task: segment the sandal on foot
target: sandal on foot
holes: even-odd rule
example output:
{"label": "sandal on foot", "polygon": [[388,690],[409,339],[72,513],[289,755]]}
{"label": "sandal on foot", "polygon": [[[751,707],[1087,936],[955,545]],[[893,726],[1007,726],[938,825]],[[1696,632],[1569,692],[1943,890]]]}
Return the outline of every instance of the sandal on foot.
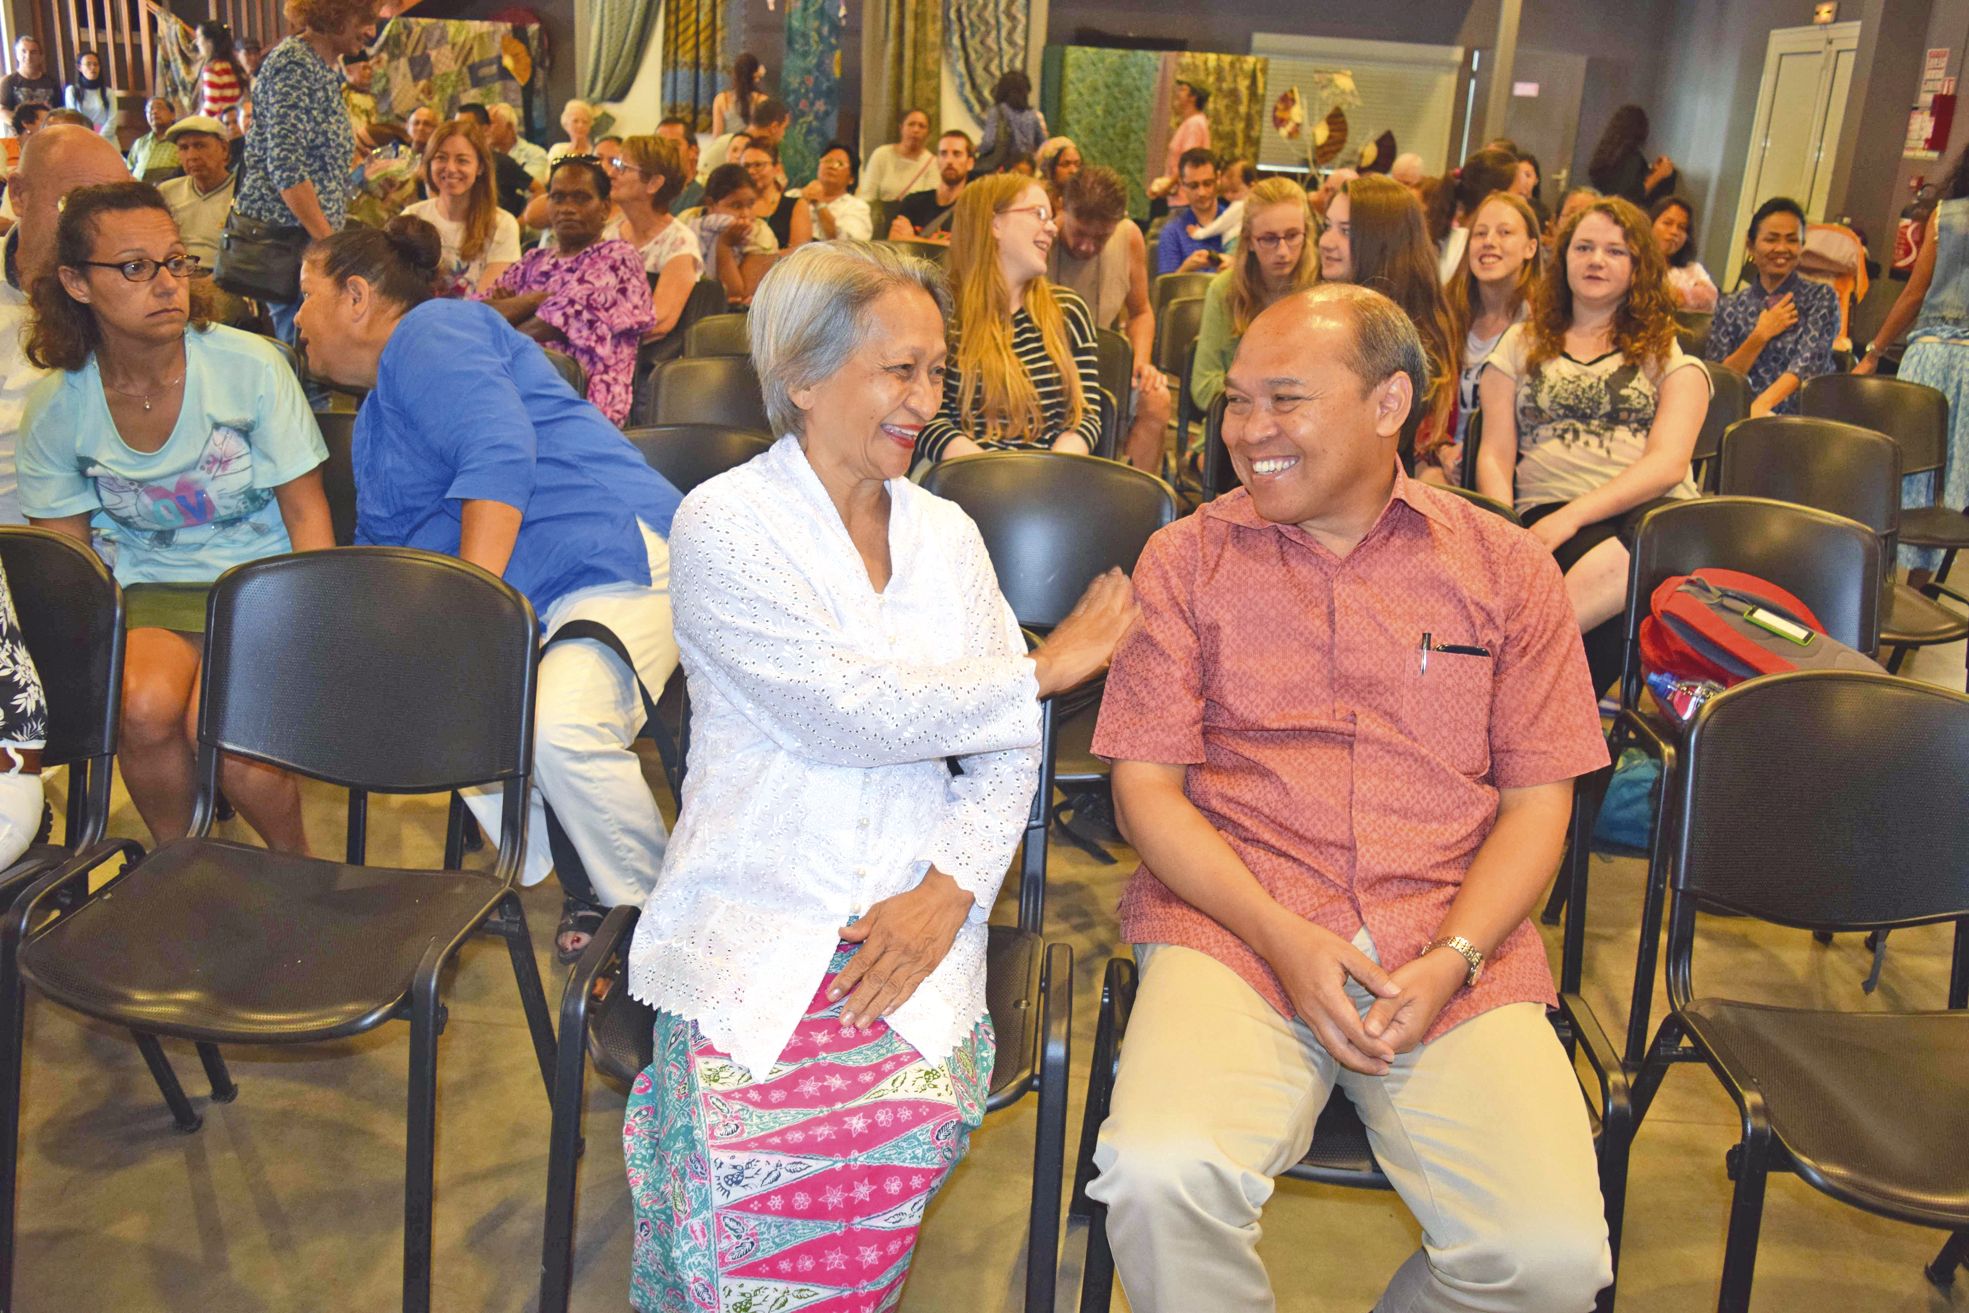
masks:
{"label": "sandal on foot", "polygon": [[555,945],[557,961],[563,965],[575,963],[601,927],[606,914],[605,908],[571,896],[564,897],[562,915],[556,932]]}

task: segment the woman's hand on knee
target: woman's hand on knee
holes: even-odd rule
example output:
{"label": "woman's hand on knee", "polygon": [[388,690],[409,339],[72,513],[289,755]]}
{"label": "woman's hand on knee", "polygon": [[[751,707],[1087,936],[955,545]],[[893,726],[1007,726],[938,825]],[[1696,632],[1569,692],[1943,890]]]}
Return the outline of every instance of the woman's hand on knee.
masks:
{"label": "woman's hand on knee", "polygon": [[862,946],[835,979],[829,990],[829,1000],[847,999],[840,1016],[843,1027],[867,1025],[905,1003],[947,954],[975,902],[949,875],[931,867],[917,887],[874,904],[866,914],[840,932],[841,940]]}
{"label": "woman's hand on knee", "polygon": [[1529,532],[1549,551],[1554,551],[1574,536],[1581,526],[1577,523],[1569,505],[1548,514],[1529,527]]}

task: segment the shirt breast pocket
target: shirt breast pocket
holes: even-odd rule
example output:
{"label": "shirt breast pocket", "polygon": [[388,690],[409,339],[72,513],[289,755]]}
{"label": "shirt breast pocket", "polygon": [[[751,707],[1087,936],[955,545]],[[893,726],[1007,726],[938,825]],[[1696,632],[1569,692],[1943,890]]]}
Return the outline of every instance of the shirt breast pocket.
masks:
{"label": "shirt breast pocket", "polygon": [[1452,768],[1474,779],[1486,775],[1490,767],[1490,734],[1495,660],[1491,655],[1430,650],[1426,667],[1415,671],[1409,679],[1403,701],[1404,729],[1412,739]]}

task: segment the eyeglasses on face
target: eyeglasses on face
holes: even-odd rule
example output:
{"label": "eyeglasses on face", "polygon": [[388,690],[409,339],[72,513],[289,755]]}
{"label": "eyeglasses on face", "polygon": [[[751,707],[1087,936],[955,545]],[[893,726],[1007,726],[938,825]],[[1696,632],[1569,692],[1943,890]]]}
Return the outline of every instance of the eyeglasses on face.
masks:
{"label": "eyeglasses on face", "polygon": [[161,268],[180,280],[190,278],[197,270],[197,263],[189,255],[176,255],[162,261],[141,257],[118,261],[80,261],[83,266],[116,269],[127,282],[146,283],[153,281]]}
{"label": "eyeglasses on face", "polygon": [[1050,206],[1044,205],[1012,207],[998,213],[1006,215],[1028,213],[1033,214],[1039,224],[1044,225],[1053,221],[1053,216]]}
{"label": "eyeglasses on face", "polygon": [[1255,246],[1268,251],[1295,248],[1303,244],[1307,233],[1302,230],[1281,233],[1254,235],[1252,241]]}

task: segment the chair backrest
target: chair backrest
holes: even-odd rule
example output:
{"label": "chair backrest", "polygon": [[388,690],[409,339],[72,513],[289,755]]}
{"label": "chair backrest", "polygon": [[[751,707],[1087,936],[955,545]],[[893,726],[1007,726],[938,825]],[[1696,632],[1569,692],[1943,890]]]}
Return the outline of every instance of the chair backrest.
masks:
{"label": "chair backrest", "polygon": [[403,548],[361,547],[267,558],[228,570],[215,584],[210,602],[199,720],[201,788],[216,781],[216,749],[236,752],[341,785],[380,792],[435,792],[482,782],[524,780],[530,766],[537,625],[528,600],[495,576],[453,557]]}
{"label": "chair backrest", "polygon": [[677,424],[626,429],[624,435],[641,453],[648,464],[683,494],[687,494],[698,485],[745,462],[769,449],[774,441],[767,433],[707,424]]}
{"label": "chair backrest", "polygon": [[878,240],[886,240],[900,204],[900,200],[877,200],[869,200],[872,236]]}
{"label": "chair backrest", "polygon": [[1119,446],[1121,427],[1124,421],[1122,404],[1106,386],[1097,385],[1097,396],[1093,399],[1098,411],[1100,430],[1093,454],[1104,459],[1114,459]]}
{"label": "chair backrest", "polygon": [[1202,497],[1206,501],[1234,490],[1240,485],[1222,437],[1222,428],[1227,402],[1226,396],[1220,393],[1209,409],[1205,424],[1205,443],[1202,476]]}
{"label": "chair backrest", "polygon": [[1723,494],[1769,498],[1817,508],[1861,522],[1883,537],[1890,561],[1899,523],[1901,460],[1898,444],[1878,431],[1830,420],[1798,416],[1766,416],[1743,420],[1727,429],[1722,443],[1718,487]]}
{"label": "chair backrest", "polygon": [[79,786],[80,774],[71,776],[66,844],[72,848],[100,839],[108,817],[111,758],[117,739],[125,639],[123,594],[101,559],[83,543],[49,530],[20,526],[0,526],[0,565],[4,565],[23,640],[39,674],[46,703],[45,765],[87,766],[87,788]]}
{"label": "chair backrest", "polygon": [[1151,308],[1159,322],[1162,309],[1171,300],[1189,297],[1203,297],[1214,274],[1202,272],[1162,274],[1151,279]]}
{"label": "chair backrest", "polygon": [[1671,930],[1670,982],[1681,958],[1683,988],[1694,908],[1682,895],[1783,924],[1817,930],[1884,928],[1969,916],[1969,810],[1960,805],[1960,782],[1969,776],[1969,698],[1959,692],[1874,672],[1802,672],[1751,680],[1711,700],[1699,713],[1689,736],[1680,786],[1682,811],[1674,876],[1679,937]]}
{"label": "chair backrest", "polygon": [[1460,487],[1475,490],[1477,459],[1481,449],[1483,422],[1483,412],[1480,405],[1469,415],[1462,444],[1457,479]]}
{"label": "chair backrest", "polygon": [[677,323],[671,331],[681,339],[687,336],[691,327],[705,317],[727,313],[730,308],[726,291],[722,283],[712,276],[699,280],[693,287],[685,302]]}
{"label": "chair backrest", "polygon": [[549,362],[577,395],[585,397],[587,392],[587,375],[582,365],[570,355],[550,348],[543,348],[543,352]]}
{"label": "chair backrest", "polygon": [[904,254],[926,260],[940,268],[946,268],[948,257],[948,243],[913,239],[885,239],[884,242]]}
{"label": "chair backrest", "polygon": [[1673,313],[1677,324],[1677,339],[1684,353],[1696,356],[1702,355],[1711,330],[1713,313],[1679,310]]}
{"label": "chair backrest", "polygon": [[1522,521],[1513,508],[1500,501],[1472,489],[1456,486],[1433,485],[1438,490],[1457,496],[1514,524],[1522,527]]}
{"label": "chair backrest", "polygon": [[1174,297],[1162,305],[1157,315],[1154,344],[1157,367],[1167,374],[1178,375],[1187,387],[1191,349],[1200,331],[1204,300],[1201,296]]}
{"label": "chair backrest", "polygon": [[1947,395],[1932,387],[1897,377],[1865,376],[1841,373],[1822,375],[1806,381],[1800,396],[1800,414],[1834,420],[1880,432],[1895,440],[1901,448],[1903,474],[1918,474],[1942,468],[1951,428]]}
{"label": "chair backrest", "polygon": [[279,338],[260,334],[255,335],[272,347],[288,364],[298,379],[305,381],[306,375],[299,353],[292,345]]}
{"label": "chair backrest", "polygon": [[1751,399],[1748,378],[1718,362],[1703,361],[1710,383],[1710,398],[1692,455],[1692,465],[1696,467],[1697,486],[1705,491],[1713,491],[1716,483],[1715,461],[1719,453],[1723,434],[1731,425],[1748,417]]}
{"label": "chair backrest", "polygon": [[1100,384],[1123,405],[1131,396],[1134,360],[1133,346],[1127,337],[1109,328],[1102,328],[1097,331],[1098,369]]}
{"label": "chair backrest", "polygon": [[657,425],[696,423],[770,432],[772,427],[766,416],[760,384],[749,356],[682,357],[662,364],[655,374],[652,422]]}
{"label": "chair backrest", "polygon": [[742,314],[722,313],[705,316],[689,327],[684,338],[683,354],[688,357],[711,356],[749,356],[748,316]]}
{"label": "chair backrest", "polygon": [[1640,622],[1649,615],[1651,595],[1664,580],[1703,568],[1733,569],[1761,577],[1793,594],[1813,611],[1830,636],[1864,653],[1877,650],[1882,546],[1879,536],[1855,520],[1799,505],[1753,497],[1723,496],[1679,501],[1651,512],[1640,524],[1630,559],[1622,695],[1627,706],[1638,705],[1641,678],[1637,643]]}
{"label": "chair backrest", "polygon": [[1044,630],[1063,620],[1096,576],[1115,566],[1130,572],[1150,536],[1177,518],[1178,506],[1174,490],[1160,478],[1121,463],[1089,456],[1010,450],[952,459],[935,464],[923,479],[923,488],[957,503],[979,527],[1003,591],[1021,625]]}
{"label": "chair backrest", "polygon": [[321,469],[323,488],[328,505],[335,542],[338,546],[354,546],[357,520],[357,497],[352,456],[353,434],[356,415],[349,412],[325,411],[314,415],[328,453]]}

